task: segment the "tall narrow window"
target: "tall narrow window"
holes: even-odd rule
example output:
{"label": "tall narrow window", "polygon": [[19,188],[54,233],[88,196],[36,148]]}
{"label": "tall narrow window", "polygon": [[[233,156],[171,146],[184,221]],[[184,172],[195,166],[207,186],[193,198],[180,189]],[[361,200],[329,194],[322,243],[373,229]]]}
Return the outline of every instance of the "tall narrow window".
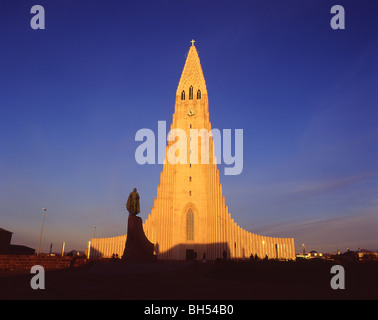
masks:
{"label": "tall narrow window", "polygon": [[181,100],[185,100],[185,91],[183,90],[181,94]]}
{"label": "tall narrow window", "polygon": [[187,217],[186,226],[186,240],[194,240],[194,217],[193,213],[191,209],[189,209],[187,213],[186,219]]}
{"label": "tall narrow window", "polygon": [[201,99],[201,92],[198,88],[197,95],[197,99]]}
{"label": "tall narrow window", "polygon": [[194,87],[190,86],[189,91],[189,99],[192,100],[193,98],[193,88]]}

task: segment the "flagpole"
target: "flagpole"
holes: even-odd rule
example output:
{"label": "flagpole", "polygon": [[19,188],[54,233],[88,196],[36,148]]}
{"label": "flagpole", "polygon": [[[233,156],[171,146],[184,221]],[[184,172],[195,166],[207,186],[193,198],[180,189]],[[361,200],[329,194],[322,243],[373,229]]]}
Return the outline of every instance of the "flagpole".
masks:
{"label": "flagpole", "polygon": [[39,242],[37,254],[38,256],[39,254],[41,241],[43,229],[45,216],[47,210],[46,208],[42,208],[43,212],[44,212],[43,217],[43,219],[41,231]]}

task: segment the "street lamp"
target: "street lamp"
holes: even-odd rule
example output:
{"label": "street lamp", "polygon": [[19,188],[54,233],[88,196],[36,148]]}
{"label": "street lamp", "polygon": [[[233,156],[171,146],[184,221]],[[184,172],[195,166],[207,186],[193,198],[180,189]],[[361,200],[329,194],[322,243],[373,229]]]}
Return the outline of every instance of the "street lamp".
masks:
{"label": "street lamp", "polygon": [[39,242],[37,254],[38,256],[39,254],[41,241],[43,229],[45,216],[47,210],[46,208],[42,208],[43,212],[44,212],[43,217],[43,219],[41,231]]}

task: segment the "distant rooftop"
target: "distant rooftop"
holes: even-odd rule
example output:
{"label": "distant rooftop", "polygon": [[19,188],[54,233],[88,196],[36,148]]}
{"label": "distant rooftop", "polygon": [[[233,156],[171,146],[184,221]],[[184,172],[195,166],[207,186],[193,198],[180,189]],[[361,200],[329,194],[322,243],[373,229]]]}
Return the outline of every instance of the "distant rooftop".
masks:
{"label": "distant rooftop", "polygon": [[5,232],[12,233],[14,232],[11,232],[2,228],[0,228],[0,232]]}

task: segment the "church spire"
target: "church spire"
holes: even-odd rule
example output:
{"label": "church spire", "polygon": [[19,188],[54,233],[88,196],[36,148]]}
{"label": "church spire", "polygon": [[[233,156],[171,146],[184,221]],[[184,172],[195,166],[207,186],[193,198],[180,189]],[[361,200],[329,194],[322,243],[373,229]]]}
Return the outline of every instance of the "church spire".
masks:
{"label": "church spire", "polygon": [[194,44],[194,40],[191,41],[192,44],[189,50],[184,67],[179,83],[176,94],[177,96],[181,96],[183,90],[188,97],[190,87],[192,87],[195,94],[199,89],[202,95],[207,93],[206,85],[198,53]]}

